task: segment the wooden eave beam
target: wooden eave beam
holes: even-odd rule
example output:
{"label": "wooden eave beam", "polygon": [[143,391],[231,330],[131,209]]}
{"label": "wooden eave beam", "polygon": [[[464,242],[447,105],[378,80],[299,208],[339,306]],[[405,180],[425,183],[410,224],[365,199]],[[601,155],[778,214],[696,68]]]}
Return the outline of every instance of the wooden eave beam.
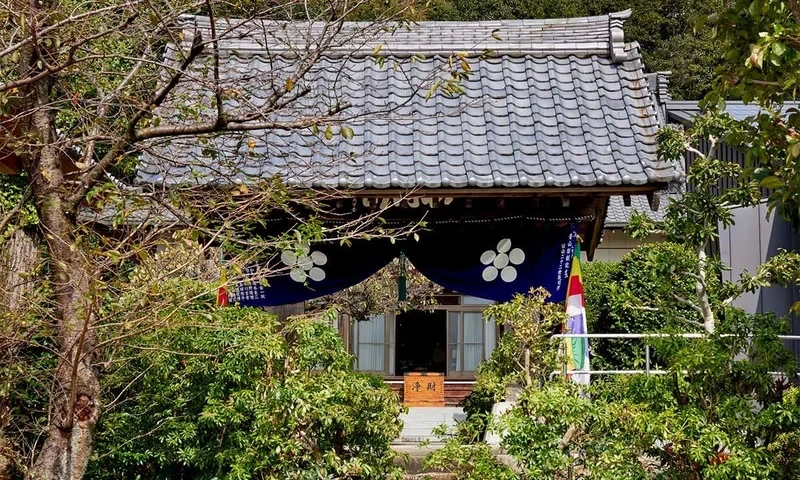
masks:
{"label": "wooden eave beam", "polygon": [[20,173],[21,167],[19,160],[12,148],[8,148],[11,140],[20,134],[17,121],[12,117],[8,115],[0,115],[0,173],[8,175],[15,175]]}
{"label": "wooden eave beam", "polygon": [[600,243],[609,201],[608,197],[603,198],[599,198],[595,200],[595,216],[594,223],[592,227],[592,232],[587,251],[587,257],[589,261],[593,261],[595,252]]}
{"label": "wooden eave beam", "polygon": [[[474,198],[481,197],[493,197],[497,198],[543,196],[591,196],[595,195],[605,197],[617,195],[645,195],[666,188],[668,184],[664,183],[657,184],[583,187],[542,187],[534,188],[530,187],[508,188],[477,188],[473,187],[459,188],[446,188],[392,189],[330,190],[326,191],[333,198],[369,197],[373,198],[426,197]],[[321,193],[326,193],[325,190],[317,190]]]}
{"label": "wooden eave beam", "polygon": [[[20,131],[18,121],[12,117],[0,115],[0,173],[8,175],[17,175],[21,173],[22,169],[21,161],[11,148],[8,148],[10,141],[20,135]],[[60,154],[61,168],[63,173],[70,174],[79,170],[75,163],[80,156],[74,151],[63,152]]]}

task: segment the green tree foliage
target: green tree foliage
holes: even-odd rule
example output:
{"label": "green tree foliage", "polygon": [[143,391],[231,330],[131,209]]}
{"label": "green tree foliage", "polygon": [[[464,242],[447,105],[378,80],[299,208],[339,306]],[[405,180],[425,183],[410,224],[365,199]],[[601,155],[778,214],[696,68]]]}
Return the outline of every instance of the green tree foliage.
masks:
{"label": "green tree foliage", "polygon": [[25,179],[18,176],[12,176],[0,174],[0,246],[4,243],[3,241],[11,236],[16,229],[27,227],[38,223],[38,219],[35,207],[30,200],[29,193],[26,193],[26,183]]}
{"label": "green tree foliage", "polygon": [[[787,323],[771,315],[749,315],[736,308],[721,307],[717,332],[701,339],[670,337],[652,342],[667,375],[616,377],[595,383],[587,390],[560,378],[526,386],[515,407],[493,427],[502,432],[502,448],[517,461],[515,471],[498,462],[477,436],[487,424],[485,416],[471,415],[455,436],[447,440],[445,448],[427,458],[428,465],[446,469],[461,479],[502,478],[507,479],[549,478],[610,479],[636,480],[649,478],[680,479],[747,479],[752,478],[793,479],[800,473],[800,390],[790,382],[797,369],[797,359],[776,336],[787,332]],[[514,361],[479,372],[490,376],[499,370],[508,378],[521,378],[522,366]]]}
{"label": "green tree foliage", "polygon": [[[484,313],[485,318],[493,318],[506,329],[490,358],[480,364],[472,392],[461,403],[469,419],[460,425],[457,437],[449,442],[447,448],[452,449],[461,442],[472,445],[478,442],[489,425],[488,415],[494,403],[503,400],[511,389],[542,385],[546,383],[552,372],[558,369],[557,351],[555,347],[558,342],[551,337],[558,332],[567,318],[562,305],[546,302],[550,294],[542,289],[534,289],[527,295],[517,295],[511,301],[489,307]],[[466,458],[452,456],[442,451],[428,459],[431,466],[438,466],[454,472],[465,471],[465,465],[483,464],[481,450],[464,451]]]}
{"label": "green tree foliage", "polygon": [[[434,451],[423,460],[425,468],[444,470],[459,480],[481,480],[485,479],[502,480],[517,480],[521,477],[513,469],[499,461],[491,446],[485,443],[464,444],[457,438],[446,441],[442,447]],[[443,433],[441,428],[438,433]]]}
{"label": "green tree foliage", "polygon": [[[306,303],[306,312],[333,310],[348,317],[352,321],[361,321],[369,319],[373,315],[380,315],[388,311],[403,312],[410,310],[431,310],[437,305],[436,296],[443,289],[426,278],[406,260],[402,266],[400,259],[395,259],[386,266],[359,284]],[[405,275],[406,297],[403,301],[399,297],[399,278]]]}
{"label": "green tree foliage", "polygon": [[504,446],[519,462],[526,478],[563,478],[571,469],[574,478],[599,479],[736,479],[757,478],[790,479],[800,474],[800,438],[796,431],[800,424],[799,390],[785,379],[777,379],[769,372],[782,369],[790,379],[795,369],[795,358],[776,337],[776,333],[785,331],[785,324],[769,317],[747,315],[729,308],[717,334],[703,339],[671,339],[658,342],[656,347],[670,373],[666,375],[623,377],[596,384],[588,396],[573,385],[558,382],[548,383],[542,389],[526,389],[517,407],[504,420],[505,433]]}
{"label": "green tree foliage", "polygon": [[427,14],[431,20],[451,20],[468,21],[536,18],[560,18],[581,15],[583,10],[579,2],[572,0],[513,0],[509,1],[497,0],[482,1],[478,0],[434,0]]}
{"label": "green tree foliage", "polygon": [[[589,331],[608,333],[640,333],[698,331],[696,324],[696,312],[686,304],[676,299],[674,294],[686,299],[694,295],[695,285],[694,279],[676,276],[674,272],[689,271],[697,268],[697,257],[681,245],[669,242],[640,245],[624,256],[620,262],[591,262],[581,266],[586,298],[587,320]],[[643,369],[645,341],[629,340],[591,339],[592,369]],[[664,259],[669,268],[655,269],[648,263],[653,258]],[[643,305],[644,298],[648,305]]]}
{"label": "green tree foliage", "polygon": [[[689,265],[678,265],[668,254],[649,255],[642,264],[655,275],[672,274],[677,284],[694,281],[694,291],[688,296],[668,285],[651,295],[640,299],[639,308],[649,308],[668,313],[660,303],[662,298],[678,301],[693,309],[693,317],[680,317],[685,323],[697,325],[712,333],[724,309],[748,288],[748,281],[720,283],[717,277],[723,267],[717,258],[709,256],[708,251],[718,236],[718,230],[732,224],[735,216],[730,206],[753,206],[761,199],[758,182],[750,177],[744,166],[716,158],[719,142],[735,123],[726,115],[709,115],[698,118],[688,133],[678,128],[665,128],[659,134],[659,155],[666,160],[681,161],[687,152],[696,156],[688,172],[687,183],[692,186],[680,199],[671,201],[667,208],[663,221],[653,221],[642,214],[635,214],[628,225],[634,238],[645,238],[654,233],[659,233],[691,252],[696,261]],[[704,143],[711,147],[704,153],[699,146]],[[724,182],[734,186],[724,189],[718,188]]]}
{"label": "green tree foliage", "polygon": [[632,17],[626,22],[625,29],[626,40],[640,42],[645,65],[650,72],[668,70],[672,71],[671,92],[676,99],[698,99],[710,91],[715,69],[725,63],[724,49],[721,42],[713,38],[712,32],[702,29],[696,32],[693,27],[696,18],[707,16],[730,4],[732,0],[693,0],[685,1],[663,0],[543,0],[486,1],[473,0],[434,0],[427,14],[428,18],[434,20],[459,20],[463,21],[536,18],[555,18],[600,15],[632,8]]}
{"label": "green tree foliage", "polygon": [[[173,280],[159,287],[158,296],[196,299],[170,311],[153,312],[166,322],[161,328],[127,338],[115,351],[115,362],[108,373],[105,396],[114,399],[98,428],[96,448],[87,476],[94,479],[169,479],[173,478],[224,479],[384,478],[396,472],[389,443],[399,435],[401,407],[388,387],[378,379],[352,371],[353,359],[346,351],[337,332],[319,319],[297,318],[280,325],[274,316],[257,309],[214,308],[208,286],[192,280]],[[142,299],[123,297],[109,311],[127,308]]]}
{"label": "green tree foliage", "polygon": [[764,187],[772,189],[770,197],[770,207],[775,208],[796,225],[800,224],[800,202],[797,195],[800,177],[797,165],[800,158],[800,111],[796,108],[783,108],[784,102],[798,99],[797,93],[800,80],[800,3],[796,0],[738,0],[720,13],[701,19],[697,28],[709,30],[720,37],[726,46],[727,62],[718,70],[713,89],[705,98],[706,106],[722,110],[725,106],[725,100],[732,97],[755,103],[762,107],[759,114],[740,123],[725,136],[725,141],[742,149],[747,155],[747,171]]}
{"label": "green tree foliage", "polygon": [[[343,200],[283,184],[280,178],[258,179],[237,170],[243,144],[249,149],[248,156],[292,154],[293,145],[277,146],[258,131],[311,131],[325,141],[353,136],[346,98],[318,108],[304,107],[310,88],[303,85],[327,50],[338,46],[341,23],[353,16],[372,11],[373,21],[362,26],[353,42],[366,41],[405,24],[415,14],[413,2],[398,1],[383,10],[372,0],[309,2],[299,1],[101,1],[48,0],[39,2],[3,2],[0,14],[0,152],[5,161],[13,151],[13,168],[4,164],[3,171],[20,171],[9,191],[3,176],[0,186],[0,243],[7,230],[36,221],[52,293],[36,326],[38,336],[52,333],[56,365],[52,372],[47,426],[32,449],[37,459],[28,461],[28,476],[41,480],[81,478],[92,448],[94,427],[106,408],[102,385],[104,368],[120,357],[105,357],[118,343],[105,335],[117,324],[128,324],[131,331],[117,332],[126,342],[145,338],[131,333],[165,327],[150,320],[176,308],[168,299],[146,311],[136,306],[120,313],[107,309],[105,302],[136,290],[126,276],[128,269],[152,255],[175,228],[188,228],[191,233],[181,240],[203,246],[194,259],[230,259],[231,278],[239,277],[243,265],[259,264],[286,248],[300,249],[313,240],[346,241],[353,238],[401,236],[412,228],[390,228],[374,214],[323,226],[321,219],[345,218]],[[186,15],[203,15],[216,19],[239,12],[246,18],[296,18],[321,22],[296,43],[315,47],[297,50],[278,79],[274,70],[248,72],[247,82],[229,82],[225,46],[238,41],[241,30],[216,25],[187,34]],[[252,178],[247,184],[201,184],[189,181],[164,189],[130,184],[137,160],[154,148],[190,136],[194,139],[205,161],[218,163],[227,178]],[[456,93],[467,73],[457,63],[413,86],[424,91]],[[256,274],[262,282],[277,272],[265,267]],[[331,168],[352,158],[330,157]],[[4,448],[0,447],[0,477],[4,475]],[[153,291],[144,289],[134,295],[147,300]],[[219,142],[220,135],[231,135],[235,142]],[[168,279],[173,271],[163,268],[158,274]],[[400,106],[381,111],[386,116]],[[28,204],[36,206],[33,219]]]}
{"label": "green tree foliage", "polygon": [[719,36],[728,42],[727,56],[731,60],[715,79],[714,99],[732,93],[740,96],[747,102],[754,100],[767,105],[797,98],[796,90],[800,76],[800,4],[797,0],[736,0],[725,10],[716,15],[700,20],[699,27],[709,26]]}
{"label": "green tree foliage", "polygon": [[631,414],[630,405],[607,403],[590,399],[573,384],[560,381],[546,384],[540,389],[529,389],[524,392],[517,405],[500,422],[504,430],[503,447],[519,462],[521,473],[520,478],[567,478],[570,470],[575,478],[609,479],[625,479],[644,478],[639,472],[634,445],[638,444],[634,431],[628,423],[619,420]]}
{"label": "green tree foliage", "polygon": [[[553,341],[550,337],[563,325],[567,318],[562,306],[556,303],[548,302],[549,294],[545,289],[533,289],[526,295],[516,295],[511,301],[489,307],[484,312],[485,318],[494,318],[498,324],[504,325],[508,330],[503,339],[504,345],[499,349],[497,358],[489,362],[497,366],[491,369],[500,375],[505,384],[513,383],[529,386],[543,383],[552,371],[555,359],[551,346]],[[504,372],[504,365],[513,365],[512,369]]]}
{"label": "green tree foliage", "polygon": [[[646,479],[702,479],[797,478],[800,474],[800,390],[794,384],[798,361],[777,336],[787,332],[786,322],[771,315],[751,315],[731,306],[734,300],[745,291],[777,279],[786,282],[796,277],[797,256],[789,253],[778,256],[780,264],[733,281],[720,281],[720,272],[726,267],[708,253],[720,227],[733,223],[732,205],[752,205],[760,199],[759,181],[750,176],[747,168],[715,158],[718,141],[739,125],[728,117],[712,114],[698,118],[690,132],[667,128],[660,136],[659,152],[665,159],[679,159],[688,151],[697,156],[687,175],[691,190],[669,204],[663,221],[655,222],[644,216],[636,216],[630,227],[636,237],[661,232],[671,243],[640,248],[625,258],[618,272],[609,267],[587,283],[587,290],[603,282],[600,314],[619,313],[619,326],[630,323],[641,329],[655,324],[693,327],[707,332],[700,338],[667,337],[650,341],[666,374],[610,378],[585,389],[562,380],[528,384],[515,407],[499,422],[503,448],[517,460],[520,478]],[[464,435],[451,441],[469,445],[451,458],[466,459],[475,450]],[[704,141],[712,147],[707,153],[696,147]],[[520,375],[520,366],[510,363],[506,366]],[[464,472],[461,478],[477,478],[470,472]],[[720,191],[721,182],[732,186]]]}
{"label": "green tree foliage", "polygon": [[519,385],[542,384],[556,367],[555,351],[552,347],[554,342],[550,337],[558,331],[565,320],[565,313],[559,304],[545,303],[550,294],[541,289],[532,290],[528,295],[517,295],[511,301],[488,308],[484,313],[485,318],[493,318],[506,329],[490,358],[479,365],[473,390],[462,402],[465,411],[474,423],[463,424],[461,435],[471,441],[479,439],[486,427],[486,416],[495,402],[503,400],[509,386]]}
{"label": "green tree foliage", "polygon": [[53,351],[52,332],[35,330],[32,326],[44,320],[31,312],[19,316],[0,313],[0,348],[2,352],[0,367],[0,447],[2,471],[10,478],[23,478],[30,459],[35,453],[36,443],[46,423],[48,404],[48,394],[51,387],[51,372],[58,360]]}
{"label": "green tree foliage", "polygon": [[[669,337],[651,342],[667,374],[610,378],[585,389],[561,378],[527,385],[514,408],[494,426],[503,433],[502,448],[515,459],[518,469],[512,470],[485,454],[489,447],[476,436],[487,423],[485,417],[472,416],[446,444],[447,455],[438,452],[428,459],[429,464],[454,472],[459,479],[500,478],[647,479],[745,479],[754,478],[793,479],[800,473],[800,390],[790,382],[797,370],[797,359],[776,336],[787,332],[786,322],[769,315],[751,315],[714,300],[717,321],[715,333],[702,338]],[[521,378],[523,370],[519,362],[508,361],[478,373],[491,376],[500,370],[505,378]],[[640,254],[628,257],[644,270],[653,259]],[[641,288],[638,282],[618,283],[618,293],[624,297],[626,287]],[[710,298],[717,299],[726,286],[712,283]],[[505,357],[520,358],[519,350]]]}

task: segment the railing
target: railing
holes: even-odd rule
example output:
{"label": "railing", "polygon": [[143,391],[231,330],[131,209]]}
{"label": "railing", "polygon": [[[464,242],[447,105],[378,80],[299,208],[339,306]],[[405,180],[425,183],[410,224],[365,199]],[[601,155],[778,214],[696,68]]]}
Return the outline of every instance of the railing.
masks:
{"label": "railing", "polygon": [[[637,339],[660,338],[679,338],[696,339],[708,337],[708,333],[682,333],[678,334],[656,333],[588,333],[584,334],[557,334],[552,336],[553,339],[570,339],[575,338],[598,339]],[[566,367],[561,371],[555,371],[550,374],[551,378],[559,374],[565,375],[576,374],[601,375],[667,374],[665,370],[651,369],[651,358],[650,345],[645,343],[645,366],[644,370],[640,369],[624,370],[591,370],[587,371],[577,370],[567,370]],[[781,340],[794,341],[800,341],[800,335],[778,335],[777,338]],[[724,334],[720,337],[733,337],[738,336],[733,334]],[[769,372],[775,375],[782,375],[782,372]]]}

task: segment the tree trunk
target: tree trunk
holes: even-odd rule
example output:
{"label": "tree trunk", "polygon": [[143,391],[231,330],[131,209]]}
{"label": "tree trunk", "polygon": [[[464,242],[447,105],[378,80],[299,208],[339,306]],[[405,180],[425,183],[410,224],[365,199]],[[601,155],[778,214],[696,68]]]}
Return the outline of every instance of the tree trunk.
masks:
{"label": "tree trunk", "polygon": [[715,329],[715,319],[708,294],[707,287],[707,276],[706,272],[707,264],[707,256],[704,247],[698,248],[699,277],[696,283],[696,292],[700,306],[700,310],[703,320],[704,329],[709,333],[714,333]]}
{"label": "tree trunk", "polygon": [[75,244],[73,236],[73,227],[61,210],[59,202],[51,196],[52,205],[43,204],[40,210],[42,214],[41,222],[47,234],[47,243],[53,259],[52,271],[56,286],[57,318],[57,335],[60,359],[55,374],[55,389],[51,394],[51,411],[46,440],[29,476],[37,480],[76,480],[82,478],[91,450],[94,427],[99,416],[99,398],[100,388],[97,374],[91,364],[97,337],[92,327],[91,277],[88,265]]}
{"label": "tree trunk", "polygon": [[92,365],[96,335],[91,323],[93,317],[91,287],[92,273],[89,262],[75,241],[75,223],[65,212],[69,211],[64,199],[68,196],[56,143],[54,113],[48,106],[50,91],[49,81],[40,81],[29,91],[29,99],[32,103],[29,130],[35,133],[41,147],[22,157],[23,164],[31,176],[41,230],[46,240],[51,264],[51,275],[55,291],[56,325],[59,360],[55,374],[54,389],[51,393],[50,413],[46,439],[28,476],[36,480],[76,480],[82,478],[91,452],[94,427],[99,416],[99,398],[100,388],[97,374]]}
{"label": "tree trunk", "polygon": [[[36,240],[32,235],[22,230],[17,230],[2,246],[0,253],[0,316],[3,320],[0,347],[0,358],[3,365],[10,365],[14,362],[20,341],[24,341],[27,335],[13,315],[27,305],[26,296],[32,290],[33,282],[31,276],[39,261],[39,252]],[[10,480],[16,466],[15,453],[5,437],[0,432],[0,480]],[[6,397],[0,397],[0,431],[5,432],[10,421],[10,406]]]}
{"label": "tree trunk", "polygon": [[30,276],[39,260],[39,254],[37,242],[33,236],[23,230],[17,230],[3,246],[0,255],[0,313],[6,312],[10,313],[20,310],[25,304],[24,298],[31,291],[33,284]]}
{"label": "tree trunk", "polygon": [[530,348],[526,346],[524,349],[524,376],[526,384],[526,387],[530,387],[532,385],[531,368],[531,352]]}

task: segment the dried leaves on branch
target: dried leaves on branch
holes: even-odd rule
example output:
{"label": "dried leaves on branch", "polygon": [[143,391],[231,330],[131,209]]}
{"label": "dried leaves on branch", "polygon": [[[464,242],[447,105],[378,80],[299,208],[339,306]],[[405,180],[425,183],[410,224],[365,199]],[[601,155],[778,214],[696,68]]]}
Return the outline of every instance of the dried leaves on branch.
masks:
{"label": "dried leaves on branch", "polygon": [[[378,272],[359,284],[336,293],[312,301],[310,305],[311,311],[322,310],[333,308],[339,313],[347,315],[351,320],[358,321],[368,320],[370,316],[393,311],[398,313],[410,310],[429,310],[437,305],[436,295],[442,292],[442,288],[426,278],[408,262],[404,269],[398,258]],[[398,281],[402,274],[406,276],[407,297],[403,301],[398,296]]]}

